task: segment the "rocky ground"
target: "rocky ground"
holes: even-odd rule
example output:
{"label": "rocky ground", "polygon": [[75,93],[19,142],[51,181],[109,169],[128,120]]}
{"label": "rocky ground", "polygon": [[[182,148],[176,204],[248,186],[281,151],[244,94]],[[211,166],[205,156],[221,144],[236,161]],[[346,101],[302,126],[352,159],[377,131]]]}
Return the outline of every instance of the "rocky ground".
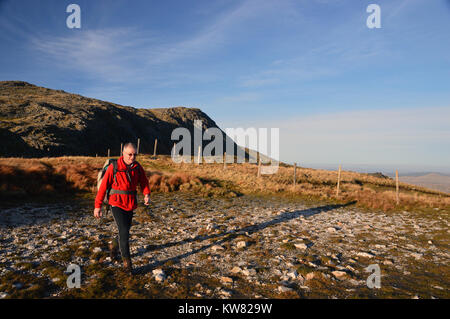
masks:
{"label": "rocky ground", "polygon": [[[109,258],[107,248],[111,233],[117,231],[110,213],[99,221],[92,217],[92,200],[81,200],[63,204],[23,204],[19,206],[1,208],[0,221],[0,298],[116,297],[185,298],[450,298],[449,237],[449,211],[387,213],[357,209],[350,203],[346,205],[309,204],[273,197],[244,196],[233,198],[200,198],[194,194],[177,192],[166,194],[153,194],[151,210],[140,208],[136,211],[131,232],[131,251],[137,274],[131,279],[121,272],[120,265]],[[68,289],[66,268],[71,263],[80,265],[82,273],[81,288]],[[379,265],[381,272],[381,288],[368,288],[366,282],[370,273],[364,269],[373,264]]]}

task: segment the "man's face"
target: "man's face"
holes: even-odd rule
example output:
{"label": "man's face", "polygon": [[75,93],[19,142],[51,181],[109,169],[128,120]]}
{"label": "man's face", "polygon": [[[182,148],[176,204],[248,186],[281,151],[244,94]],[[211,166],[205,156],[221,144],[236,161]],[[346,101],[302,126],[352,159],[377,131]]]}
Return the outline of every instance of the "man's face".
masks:
{"label": "man's face", "polygon": [[136,152],[138,151],[132,147],[128,147],[124,149],[123,153],[123,157],[125,164],[129,165],[133,163],[135,161],[136,157]]}

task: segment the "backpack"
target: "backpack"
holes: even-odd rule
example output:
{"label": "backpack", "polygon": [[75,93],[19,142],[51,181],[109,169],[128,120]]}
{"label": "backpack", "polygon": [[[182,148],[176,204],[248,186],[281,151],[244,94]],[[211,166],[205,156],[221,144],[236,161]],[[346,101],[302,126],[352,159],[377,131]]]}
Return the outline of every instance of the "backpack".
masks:
{"label": "backpack", "polygon": [[[97,191],[99,190],[105,174],[107,170],[110,165],[113,165],[113,177],[115,182],[116,180],[116,174],[119,170],[118,169],[117,159],[107,159],[104,164],[103,167],[99,172],[97,178]],[[104,197],[103,203],[107,205],[109,204],[109,199],[111,192],[112,188],[111,184],[107,189],[105,199]],[[138,194],[134,191],[118,191],[114,190],[116,194],[117,193],[128,194],[132,194],[136,196]],[[137,161],[134,163],[138,164],[132,170],[139,169],[140,164]],[[128,174],[128,172],[127,171],[127,175],[131,183],[131,178]],[[136,201],[137,203],[137,199],[136,197]]]}
{"label": "backpack", "polygon": [[[113,165],[113,175],[114,179],[115,179],[117,171],[118,171],[117,159],[107,159],[104,164],[102,169],[99,172],[97,178],[97,191],[99,190],[105,174],[107,170],[110,165]],[[111,188],[111,186],[109,186],[106,191],[106,195],[103,201],[104,204],[108,204]]]}

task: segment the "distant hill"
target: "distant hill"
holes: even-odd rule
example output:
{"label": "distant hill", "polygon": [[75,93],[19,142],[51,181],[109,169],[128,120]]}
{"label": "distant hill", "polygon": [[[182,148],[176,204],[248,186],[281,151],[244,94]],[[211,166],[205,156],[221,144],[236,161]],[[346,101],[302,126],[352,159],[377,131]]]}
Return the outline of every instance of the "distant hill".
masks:
{"label": "distant hill", "polygon": [[425,173],[424,175],[420,175],[414,174],[414,176],[399,176],[399,180],[403,182],[416,185],[425,187],[436,190],[442,191],[450,194],[450,176],[444,174],[436,173]]}
{"label": "distant hill", "polygon": [[[111,151],[111,156],[118,156],[120,149],[120,144],[128,141],[135,142],[140,138],[140,153],[153,153],[154,141],[158,139],[157,154],[171,154],[173,143],[171,136],[172,131],[178,127],[185,127],[191,132],[193,140],[194,120],[202,120],[203,129],[217,126],[215,122],[198,108],[191,108],[181,107],[144,109],[125,106],[52,89],[36,86],[26,82],[18,81],[0,81],[0,157],[36,157],[69,155],[106,156],[108,147]],[[227,137],[223,132],[224,151]],[[237,145],[232,141],[236,152]],[[204,141],[204,146],[211,141]]]}

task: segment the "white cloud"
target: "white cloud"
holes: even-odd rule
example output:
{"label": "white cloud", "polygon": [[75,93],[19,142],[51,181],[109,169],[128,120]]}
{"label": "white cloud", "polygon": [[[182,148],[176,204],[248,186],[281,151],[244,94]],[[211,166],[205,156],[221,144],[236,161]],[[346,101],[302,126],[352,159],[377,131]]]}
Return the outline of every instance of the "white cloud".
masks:
{"label": "white cloud", "polygon": [[96,78],[114,82],[129,78],[134,75],[138,69],[137,65],[132,66],[131,61],[139,58],[139,54],[134,51],[142,42],[140,38],[135,36],[134,30],[130,28],[113,28],[115,29],[89,30],[77,32],[70,36],[64,37],[36,37],[31,40],[32,48],[38,50],[41,54],[41,58],[47,60],[47,62],[56,62],[58,66],[66,69],[85,72]]}

